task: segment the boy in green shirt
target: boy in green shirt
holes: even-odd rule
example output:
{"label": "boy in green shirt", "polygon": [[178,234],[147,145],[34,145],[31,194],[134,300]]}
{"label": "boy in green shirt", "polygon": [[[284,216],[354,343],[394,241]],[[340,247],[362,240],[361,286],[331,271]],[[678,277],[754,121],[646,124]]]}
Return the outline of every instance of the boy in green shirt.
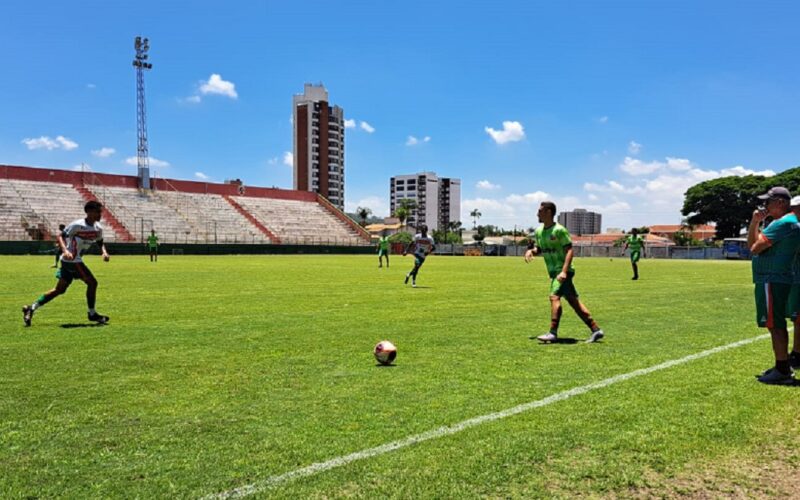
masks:
{"label": "boy in green shirt", "polygon": [[624,248],[623,250],[630,248],[630,258],[634,275],[631,280],[638,280],[639,277],[638,272],[638,262],[641,256],[643,256],[644,238],[638,234],[638,228],[633,228],[630,235],[626,238]]}
{"label": "boy in green shirt", "polygon": [[580,301],[578,293],[573,284],[573,278],[575,273],[572,263],[574,253],[569,232],[565,227],[555,222],[556,206],[551,202],[542,202],[537,214],[542,225],[535,230],[532,241],[525,255],[525,263],[530,262],[534,255],[543,255],[546,267],[551,280],[550,289],[551,317],[551,323],[549,332],[536,338],[540,341],[546,343],[557,342],[558,329],[562,311],[561,298],[564,297],[580,318],[591,329],[591,334],[587,342],[591,343],[596,342],[604,337],[604,333],[593,319],[590,312]]}
{"label": "boy in green shirt", "polygon": [[386,259],[386,267],[389,268],[389,240],[384,231],[379,239],[378,246],[379,268],[383,267],[383,263],[382,258],[385,257]]}
{"label": "boy in green shirt", "polygon": [[157,262],[158,258],[158,238],[153,229],[150,234],[147,239],[147,246],[149,250],[150,258],[150,262]]}

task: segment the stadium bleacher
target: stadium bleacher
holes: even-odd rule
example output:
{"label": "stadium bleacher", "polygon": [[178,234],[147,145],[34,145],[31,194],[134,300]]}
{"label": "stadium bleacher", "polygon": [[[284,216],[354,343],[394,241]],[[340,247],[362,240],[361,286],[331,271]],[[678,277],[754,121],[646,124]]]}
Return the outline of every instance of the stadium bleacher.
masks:
{"label": "stadium bleacher", "polygon": [[[302,193],[254,188],[245,195],[232,196],[224,193],[228,185],[211,185],[217,192],[201,193],[178,189],[170,182],[162,182],[158,190],[143,192],[127,176],[95,175],[77,177],[73,172],[0,166],[4,174],[0,181],[0,240],[10,241],[48,239],[54,238],[59,223],[67,224],[83,215],[83,206],[87,199],[97,199],[105,205],[107,212],[104,224],[106,241],[142,241],[154,229],[162,243],[219,243],[341,245],[353,246],[370,244],[368,237],[342,215],[307,193]],[[30,180],[40,178],[55,178],[59,181]],[[172,181],[179,185],[186,185],[186,181]]]}

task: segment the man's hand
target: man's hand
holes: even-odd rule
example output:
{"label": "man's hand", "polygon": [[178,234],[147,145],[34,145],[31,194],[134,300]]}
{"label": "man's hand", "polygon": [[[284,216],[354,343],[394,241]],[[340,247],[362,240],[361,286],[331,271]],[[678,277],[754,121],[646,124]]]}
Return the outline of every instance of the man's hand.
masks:
{"label": "man's hand", "polygon": [[69,261],[74,259],[74,255],[70,252],[71,251],[65,250],[62,255],[62,260],[66,260]]}
{"label": "man's hand", "polygon": [[563,283],[567,278],[567,273],[566,273],[562,271],[562,272],[557,275],[556,279],[559,283]]}
{"label": "man's hand", "polygon": [[109,254],[104,252],[102,255],[102,258],[104,262],[108,262],[110,260],[110,256]]}
{"label": "man's hand", "polygon": [[750,219],[754,222],[759,223],[761,222],[766,218],[767,214],[766,210],[761,209],[757,209],[753,211],[752,219]]}
{"label": "man's hand", "polygon": [[404,258],[407,254],[407,252],[403,252],[402,255]]}
{"label": "man's hand", "polygon": [[532,249],[528,249],[530,250],[527,250],[524,256],[524,259],[526,263],[529,263],[532,259],[533,261],[534,254],[534,250]]}

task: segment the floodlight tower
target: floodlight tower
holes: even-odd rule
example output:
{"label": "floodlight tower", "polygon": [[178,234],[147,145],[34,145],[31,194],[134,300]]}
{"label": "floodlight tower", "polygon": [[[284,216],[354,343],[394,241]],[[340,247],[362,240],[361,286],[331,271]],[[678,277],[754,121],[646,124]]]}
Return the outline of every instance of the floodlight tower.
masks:
{"label": "floodlight tower", "polygon": [[137,154],[138,178],[141,189],[150,189],[149,152],[146,125],[145,92],[144,83],[144,70],[148,70],[152,68],[152,64],[148,62],[149,39],[138,36],[135,39],[135,49],[136,53],[133,61],[133,65],[136,69],[137,89],[137,131],[138,135]]}

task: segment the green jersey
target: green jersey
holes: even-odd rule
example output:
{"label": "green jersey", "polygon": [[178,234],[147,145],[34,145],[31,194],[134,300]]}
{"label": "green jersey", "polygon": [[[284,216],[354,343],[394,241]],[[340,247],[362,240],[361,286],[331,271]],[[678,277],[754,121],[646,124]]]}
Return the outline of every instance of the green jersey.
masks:
{"label": "green jersey", "polygon": [[626,242],[631,252],[639,252],[644,244],[644,238],[640,235],[630,235],[626,238]]}
{"label": "green jersey", "polygon": [[380,237],[379,240],[379,250],[384,251],[388,251],[389,247],[389,241],[388,237]]}
{"label": "green jersey", "polygon": [[158,245],[158,238],[156,235],[152,234],[148,236],[147,241],[149,247],[157,247]]}
{"label": "green jersey", "polygon": [[[534,236],[535,245],[538,247],[543,256],[548,273],[551,278],[555,278],[563,269],[567,252],[572,245],[570,236],[568,230],[562,225],[556,223],[548,228],[541,226],[535,229]],[[575,273],[571,263],[568,272]]]}
{"label": "green jersey", "polygon": [[754,283],[793,283],[793,263],[797,252],[800,247],[800,226],[797,218],[792,212],[778,219],[774,220],[764,229],[759,237],[771,241],[771,246],[761,253],[752,257],[752,271]]}

